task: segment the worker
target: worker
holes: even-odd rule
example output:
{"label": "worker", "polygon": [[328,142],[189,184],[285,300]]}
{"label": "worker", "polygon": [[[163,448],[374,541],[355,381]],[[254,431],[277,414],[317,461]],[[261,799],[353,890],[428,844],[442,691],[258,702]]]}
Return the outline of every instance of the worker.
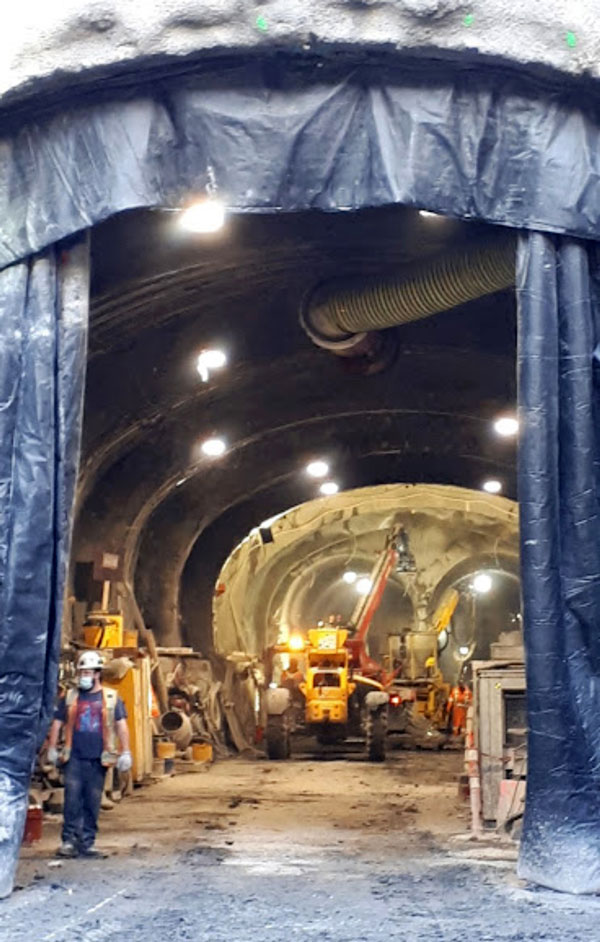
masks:
{"label": "worker", "polygon": [[453,687],[446,705],[446,711],[451,722],[453,734],[457,736],[464,732],[466,725],[466,719],[467,709],[472,700],[472,695],[470,689],[462,682],[459,683]]}
{"label": "worker", "polygon": [[295,658],[290,658],[289,667],[282,671],[281,680],[281,684],[290,688],[296,688],[304,681],[304,676],[301,670],[300,671],[298,660]]}
{"label": "worker", "polygon": [[[61,843],[56,856],[99,858],[106,856],[95,848],[97,825],[107,768],[115,765],[121,774],[129,771],[132,765],[126,712],[124,704],[113,689],[101,685],[102,656],[96,651],[87,651],[81,654],[77,663],[77,689],[71,689],[58,703],[50,730],[47,753],[48,760],[52,765],[64,764],[64,817]],[[64,746],[59,756],[58,743],[60,731],[64,725]]]}

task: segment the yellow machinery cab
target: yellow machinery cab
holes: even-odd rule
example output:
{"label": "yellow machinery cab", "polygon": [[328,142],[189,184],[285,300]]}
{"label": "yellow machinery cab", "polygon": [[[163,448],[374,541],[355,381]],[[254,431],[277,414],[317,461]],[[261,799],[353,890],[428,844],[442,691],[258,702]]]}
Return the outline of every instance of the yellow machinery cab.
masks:
{"label": "yellow machinery cab", "polygon": [[349,653],[345,645],[348,634],[346,629],[318,628],[308,630],[308,644],[305,651],[306,659],[306,677],[300,688],[306,698],[305,719],[308,724],[321,724],[325,723],[346,724],[348,719],[348,700],[355,689],[355,684],[349,681]]}

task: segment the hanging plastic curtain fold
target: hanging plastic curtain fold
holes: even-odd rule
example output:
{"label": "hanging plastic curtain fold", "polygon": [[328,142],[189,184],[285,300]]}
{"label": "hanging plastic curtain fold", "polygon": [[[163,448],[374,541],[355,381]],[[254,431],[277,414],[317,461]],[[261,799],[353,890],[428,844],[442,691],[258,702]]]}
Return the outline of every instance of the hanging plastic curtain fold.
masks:
{"label": "hanging plastic curtain fold", "polygon": [[533,233],[521,239],[518,262],[520,443],[519,493],[521,525],[521,557],[527,668],[527,690],[530,728],[526,812],[519,869],[525,879],[573,892],[600,892],[600,587],[600,323],[598,247],[594,244]]}
{"label": "hanging plastic curtain fold", "polygon": [[0,517],[0,898],[10,891],[27,808],[29,779],[36,751],[45,733],[56,689],[63,594],[71,528],[72,503],[78,464],[86,352],[89,281],[88,241],[85,237],[70,247],[60,245],[0,273]]}
{"label": "hanging plastic curtain fold", "polygon": [[466,218],[477,218],[508,226],[598,238],[600,213],[600,120],[595,100],[526,81],[515,74],[482,68],[454,70],[441,64],[355,67],[287,58],[266,61],[212,62],[188,74],[129,82],[121,97],[116,81],[96,102],[88,89],[78,101],[76,85],[50,110],[0,121],[0,268],[122,211],[138,207],[172,206],[211,187],[231,208],[243,211],[347,210],[400,203]]}

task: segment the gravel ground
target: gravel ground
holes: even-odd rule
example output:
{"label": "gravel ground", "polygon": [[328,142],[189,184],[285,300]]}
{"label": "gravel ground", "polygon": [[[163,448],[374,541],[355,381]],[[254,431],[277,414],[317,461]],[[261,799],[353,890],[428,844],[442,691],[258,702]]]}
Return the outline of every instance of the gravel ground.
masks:
{"label": "gravel ground", "polygon": [[368,765],[358,756],[324,758],[307,752],[286,763],[238,759],[217,763],[203,772],[182,773],[141,790],[102,817],[101,847],[111,855],[105,861],[54,861],[60,822],[46,821],[43,843],[24,850],[18,876],[19,890],[0,905],[0,939],[45,942],[177,942],[315,939],[331,942],[383,940],[461,942],[492,940],[546,940],[575,942],[597,938],[600,903],[596,898],[575,898],[527,887],[515,878],[515,845],[495,841],[473,842],[468,838],[466,808],[459,800],[456,782],[463,758],[457,753],[399,753],[383,766]]}

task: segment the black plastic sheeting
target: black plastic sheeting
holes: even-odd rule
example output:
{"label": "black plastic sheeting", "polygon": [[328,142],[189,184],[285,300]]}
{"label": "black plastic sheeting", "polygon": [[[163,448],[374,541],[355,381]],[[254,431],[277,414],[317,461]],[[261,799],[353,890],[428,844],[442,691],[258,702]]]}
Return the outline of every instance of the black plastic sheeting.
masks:
{"label": "black plastic sheeting", "polygon": [[29,779],[37,747],[46,732],[56,690],[63,592],[69,545],[71,512],[78,463],[85,366],[89,285],[89,251],[86,240],[70,248],[50,249],[37,257],[0,272],[0,640],[0,898],[11,890],[13,865],[20,844],[27,804]]}
{"label": "black plastic sheeting", "polygon": [[[596,107],[549,90],[527,88],[513,75],[478,71],[446,72],[368,68],[332,74],[330,67],[303,69],[291,62],[212,67],[210,75],[191,74],[129,90],[124,98],[110,88],[102,100],[66,101],[57,113],[16,120],[0,141],[0,269],[121,211],[140,206],[171,205],[210,184],[230,207],[243,211],[342,210],[397,202],[520,228],[598,240],[600,233],[600,121]],[[576,892],[600,890],[600,841],[598,835],[598,556],[598,478],[595,368],[595,254],[585,243],[536,234],[522,237],[519,260],[521,402],[524,424],[520,471],[522,503],[523,578],[532,734],[528,800],[520,873],[543,884]],[[55,609],[62,577],[74,463],[80,420],[84,305],[79,297],[69,352],[62,366],[53,356],[66,322],[53,287],[58,277],[50,253],[38,261],[13,267],[0,275],[5,329],[24,332],[17,345],[3,348],[0,381],[8,407],[1,414],[1,494],[8,541],[0,549],[3,605],[0,679],[0,818],[6,814],[1,796],[25,786],[36,737],[54,689],[57,628]],[[60,441],[51,417],[69,401]],[[37,336],[33,325],[39,322],[49,333]]]}
{"label": "black plastic sheeting", "polygon": [[486,74],[481,68],[452,75],[431,68],[426,72],[373,67],[331,74],[328,67],[307,69],[285,62],[214,67],[208,74],[158,80],[147,88],[128,89],[125,101],[68,102],[58,114],[43,116],[0,137],[0,268],[117,212],[134,207],[176,204],[180,197],[202,189],[213,180],[229,206],[242,210],[347,209],[401,203],[462,217],[476,217],[512,227],[556,231],[597,239],[600,215],[600,121],[597,110],[580,95],[576,102],[557,93],[525,88],[514,75]]}
{"label": "black plastic sheeting", "polygon": [[600,884],[600,332],[598,245],[533,233],[520,241],[517,287],[520,312],[519,373],[521,433],[519,485],[520,489],[522,584],[527,653],[527,677],[530,733],[526,812],[519,870],[526,879],[574,892],[598,892]]}

